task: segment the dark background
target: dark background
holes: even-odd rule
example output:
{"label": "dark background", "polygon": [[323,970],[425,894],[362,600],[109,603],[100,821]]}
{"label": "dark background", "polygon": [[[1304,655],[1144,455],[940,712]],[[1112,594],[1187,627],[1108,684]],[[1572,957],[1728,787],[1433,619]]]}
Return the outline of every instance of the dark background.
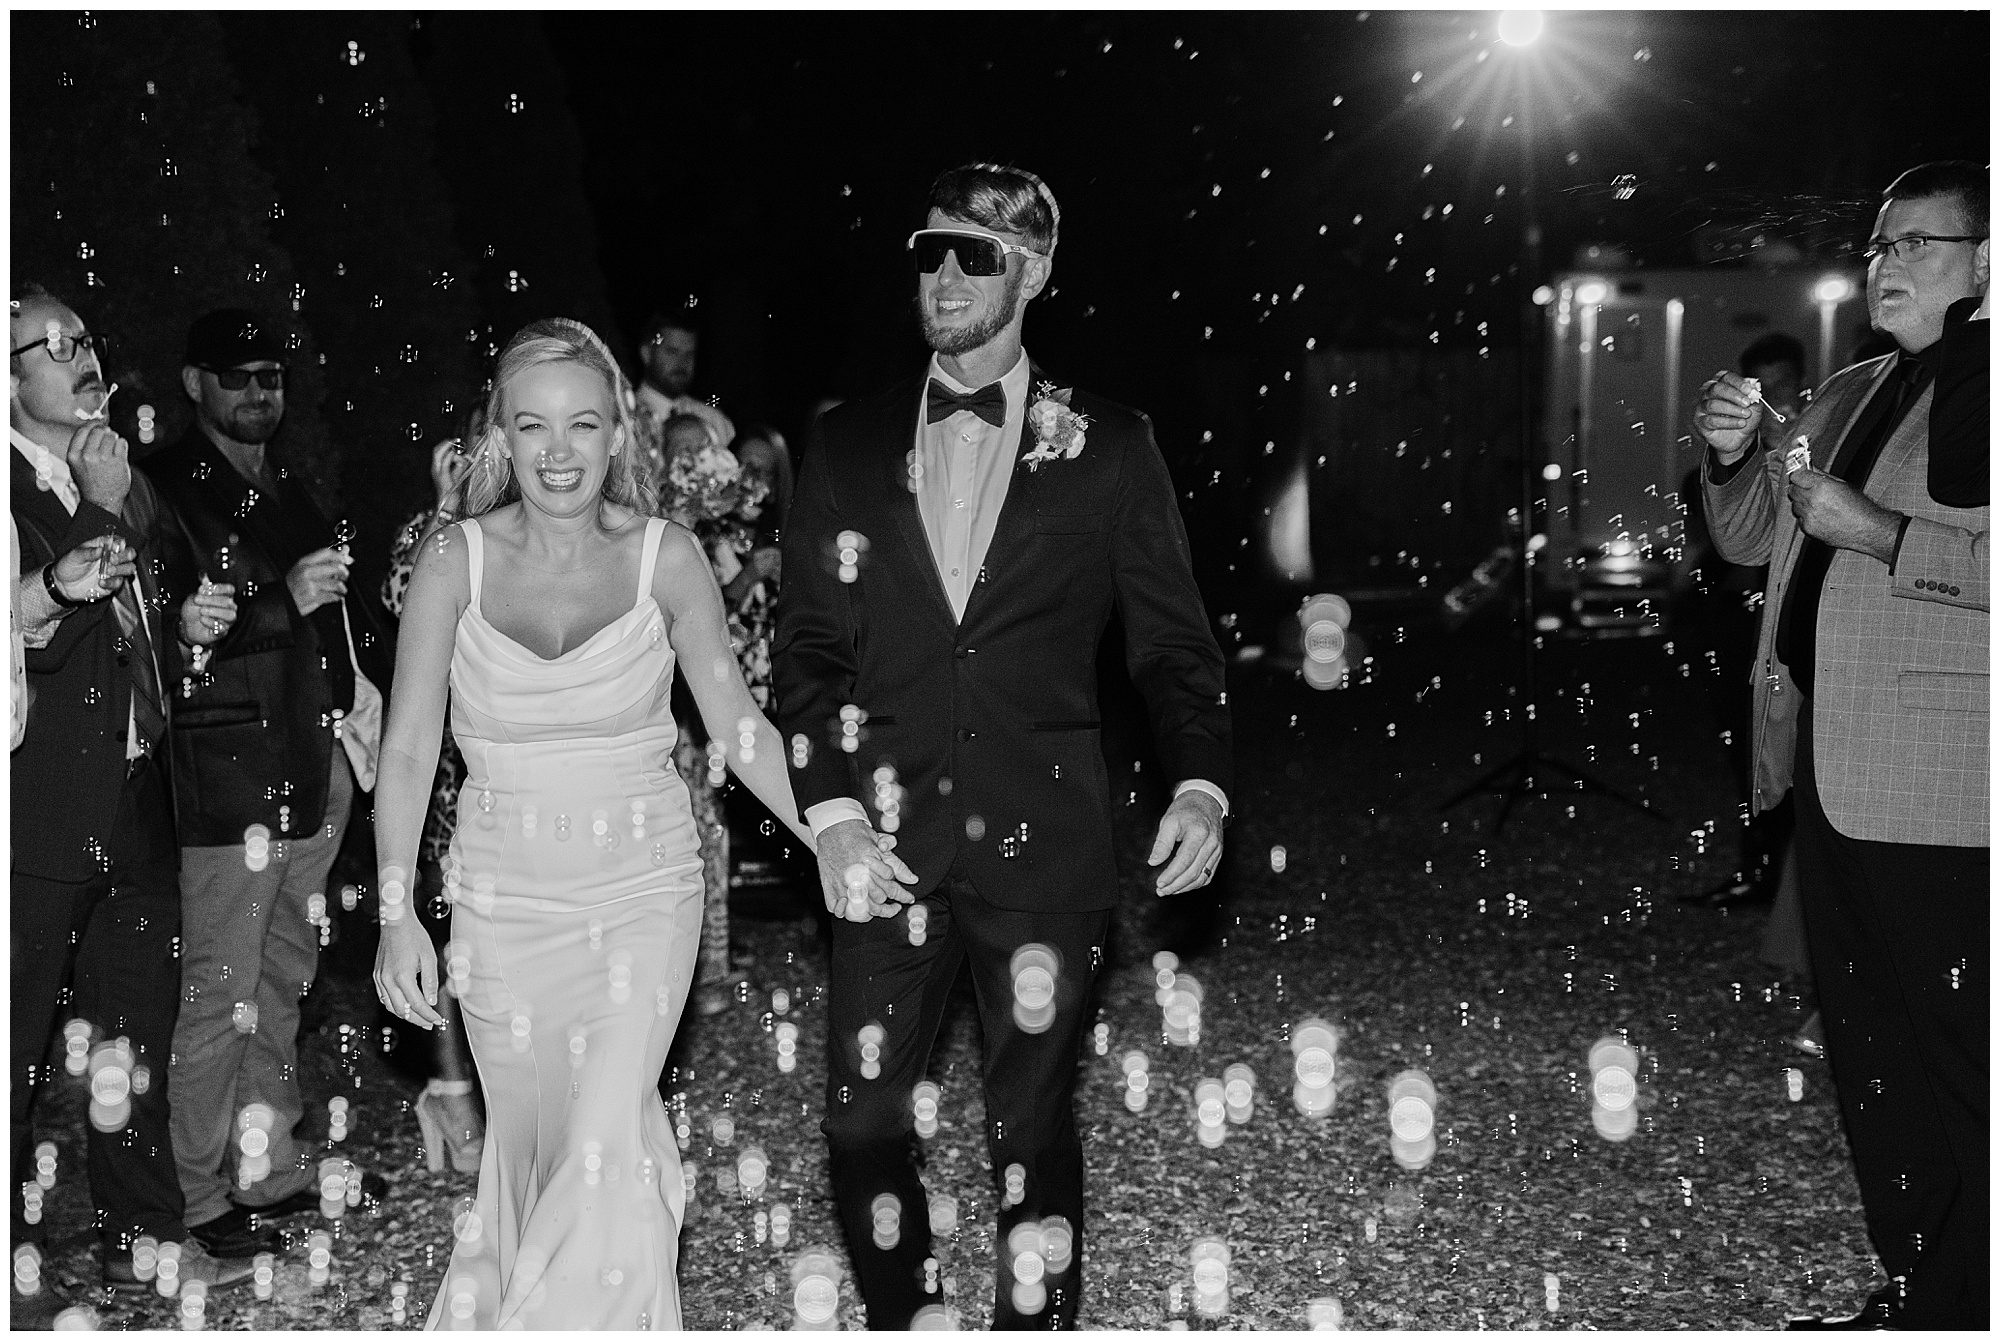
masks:
{"label": "dark background", "polygon": [[[1545,230],[1536,282],[1589,242],[1618,244],[1639,265],[1741,264],[1851,256],[1889,179],[1926,158],[1987,156],[1989,16],[1984,13],[1550,13],[1548,33],[1527,52],[1497,45],[1493,12],[887,14],[825,13],[44,13],[12,15],[12,267],[68,295],[90,323],[117,336],[115,422],[135,435],[140,404],[154,406],[159,440],[186,423],[176,375],[185,323],[206,308],[237,301],[290,317],[298,353],[285,439],[358,526],[364,565],[427,494],[427,446],[454,430],[507,334],[535,315],[573,314],[599,327],[626,358],[649,310],[690,305],[705,329],[698,388],[743,421],[773,421],[799,448],[813,403],[878,387],[918,360],[903,245],[939,169],[978,158],[1022,163],[1047,178],[1065,211],[1053,291],[1029,315],[1028,343],[1051,373],[1148,410],[1186,497],[1208,586],[1256,577],[1228,553],[1255,528],[1274,471],[1302,433],[1306,351],[1400,358],[1432,419],[1457,423],[1460,509],[1408,562],[1460,573],[1494,541],[1520,449],[1505,394],[1519,353],[1525,196]],[[1427,452],[1365,476],[1374,497],[1436,490]],[[1342,562],[1411,530],[1414,507],[1381,507]],[[1353,452],[1373,459],[1409,435],[1380,411],[1351,428]]]}

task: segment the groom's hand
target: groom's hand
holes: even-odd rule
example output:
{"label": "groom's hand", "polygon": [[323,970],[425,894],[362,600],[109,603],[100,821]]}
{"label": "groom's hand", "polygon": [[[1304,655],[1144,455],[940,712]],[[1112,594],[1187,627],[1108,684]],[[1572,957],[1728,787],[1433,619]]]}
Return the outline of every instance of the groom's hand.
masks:
{"label": "groom's hand", "polygon": [[917,875],[882,842],[881,837],[863,819],[843,820],[827,828],[815,840],[825,906],[834,917],[862,923],[872,917],[894,917],[914,896],[900,885],[917,883]]}
{"label": "groom's hand", "polygon": [[1163,897],[1177,895],[1207,885],[1213,876],[1221,854],[1224,817],[1221,805],[1208,793],[1190,788],[1174,799],[1162,819],[1147,863],[1157,867],[1172,854],[1172,859],[1157,876],[1156,893]]}

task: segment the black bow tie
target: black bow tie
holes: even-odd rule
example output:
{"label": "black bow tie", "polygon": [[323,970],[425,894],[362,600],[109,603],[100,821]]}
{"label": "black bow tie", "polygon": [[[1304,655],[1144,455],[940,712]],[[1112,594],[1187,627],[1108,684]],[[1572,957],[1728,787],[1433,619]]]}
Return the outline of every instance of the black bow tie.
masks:
{"label": "black bow tie", "polygon": [[961,394],[952,391],[936,378],[931,378],[928,385],[926,423],[938,423],[959,410],[968,410],[995,427],[1004,427],[1007,406],[1005,394],[999,382],[991,383],[974,391]]}

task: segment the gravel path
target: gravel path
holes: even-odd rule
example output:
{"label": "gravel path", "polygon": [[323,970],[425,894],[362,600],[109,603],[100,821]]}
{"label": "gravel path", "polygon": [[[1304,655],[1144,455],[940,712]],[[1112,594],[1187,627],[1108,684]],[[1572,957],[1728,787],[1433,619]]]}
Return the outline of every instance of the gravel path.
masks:
{"label": "gravel path", "polygon": [[[1079,1103],[1091,1175],[1085,1327],[1299,1329],[1338,1310],[1344,1326],[1406,1328],[1774,1328],[1788,1312],[1848,1311],[1877,1283],[1826,1069],[1786,1048],[1800,1005],[1754,953],[1763,916],[1696,911],[1675,901],[1727,873],[1736,806],[1695,658],[1661,639],[1555,646],[1543,661],[1543,748],[1657,808],[1666,822],[1594,796],[1530,801],[1496,833],[1494,797],[1438,809],[1450,795],[1519,747],[1514,654],[1503,630],[1367,627],[1375,661],[1347,689],[1317,694],[1274,665],[1240,662],[1231,673],[1241,770],[1221,900],[1161,906],[1136,871],[1159,799],[1151,769],[1137,773],[1121,836],[1134,873],[1100,990],[1106,1052],[1085,1048]],[[682,1245],[685,1322],[704,1330],[792,1327],[793,1265],[810,1245],[838,1246],[818,1121],[825,957],[818,924],[802,912],[737,922],[760,992],[685,1031],[669,1089],[685,1098],[698,1185]],[[340,1151],[392,1181],[390,1205],[334,1223],[327,1282],[310,1281],[303,1244],[281,1262],[272,1299],[233,1290],[207,1301],[206,1326],[269,1329],[418,1327],[441,1274],[454,1202],[471,1191],[471,1177],[423,1172],[409,1103],[418,1088],[379,1053],[363,956],[345,946],[327,972],[325,1021],[307,1045],[307,1087],[323,1131],[326,1099],[346,1094],[354,1116]],[[963,1327],[987,1322],[994,1200],[981,1142],[975,1020],[964,997],[947,1018],[933,1072],[944,1093],[939,1134],[927,1142],[930,1191],[958,1200],[957,1228],[939,1252]],[[82,1094],[67,1086],[42,1115],[62,1161],[51,1203],[53,1277],[81,1299],[99,1276],[81,1165]],[[1637,1057],[1630,1137],[1608,1140],[1593,1125],[1590,1048],[1606,1035],[1626,1039]],[[1338,1031],[1337,1099],[1324,1117],[1294,1107],[1291,1032],[1315,1015]],[[1410,1069],[1433,1084],[1435,1156],[1415,1170],[1393,1158],[1387,1088]],[[1211,1150],[1199,1138],[1194,1087],[1237,1062],[1254,1072],[1253,1111]],[[1165,948],[1204,990],[1197,1043],[1164,1040],[1153,956]],[[180,1326],[176,1301],[108,1299],[94,1298],[102,1326]],[[1227,1296],[1196,1294],[1190,1249],[1210,1236],[1228,1248]],[[768,993],[788,989],[801,1064],[781,1072]],[[769,1186],[755,1202],[732,1190],[737,1154],[755,1144],[768,1156]],[[1129,1112],[1123,1056],[1147,1057],[1148,1102]],[[837,1326],[861,1322],[851,1281],[842,1280]],[[782,1201],[792,1215],[786,1244],[772,1241],[770,1210]],[[715,1144],[712,1121],[727,1111],[737,1128],[732,1145]]]}

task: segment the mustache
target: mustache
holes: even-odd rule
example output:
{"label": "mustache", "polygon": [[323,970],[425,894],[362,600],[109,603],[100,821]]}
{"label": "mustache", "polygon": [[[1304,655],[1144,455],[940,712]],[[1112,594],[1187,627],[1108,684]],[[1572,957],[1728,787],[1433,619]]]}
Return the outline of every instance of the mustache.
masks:
{"label": "mustache", "polygon": [[73,394],[80,394],[88,391],[101,390],[104,385],[100,371],[89,371],[82,374],[74,383],[72,389]]}

